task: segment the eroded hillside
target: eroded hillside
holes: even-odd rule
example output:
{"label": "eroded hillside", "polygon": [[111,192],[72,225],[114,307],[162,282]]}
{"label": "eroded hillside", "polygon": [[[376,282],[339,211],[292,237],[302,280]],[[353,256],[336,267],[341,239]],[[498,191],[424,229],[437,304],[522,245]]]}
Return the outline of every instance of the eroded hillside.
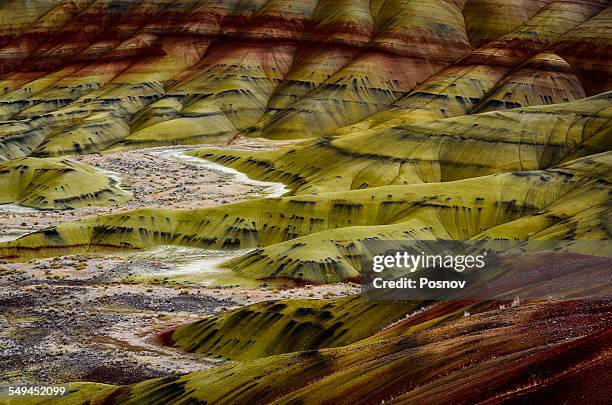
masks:
{"label": "eroded hillside", "polygon": [[[594,293],[584,282],[592,278],[600,288],[612,285],[608,248],[577,249],[573,241],[607,241],[611,238],[612,126],[612,6],[604,0],[12,0],[0,4],[0,276],[0,339],[8,348],[0,372],[11,383],[69,383],[69,395],[49,403],[416,403],[533,401],[598,402],[612,393],[601,377],[610,374],[612,312],[608,301],[576,299]],[[525,291],[502,285],[498,301],[374,301],[360,294],[366,241],[564,240],[558,250],[509,257],[513,270],[532,274]],[[545,288],[536,276],[573,285],[572,294],[522,301],[519,292]]]}

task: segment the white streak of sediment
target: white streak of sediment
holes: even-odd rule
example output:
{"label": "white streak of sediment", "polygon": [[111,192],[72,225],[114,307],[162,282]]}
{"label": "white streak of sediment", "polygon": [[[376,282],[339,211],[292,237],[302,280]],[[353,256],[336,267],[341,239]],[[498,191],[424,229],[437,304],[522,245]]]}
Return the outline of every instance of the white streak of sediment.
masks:
{"label": "white streak of sediment", "polygon": [[188,155],[187,156],[183,150],[165,150],[167,151],[153,152],[151,154],[166,158],[187,162],[201,167],[220,172],[231,174],[236,182],[241,184],[265,188],[264,196],[269,197],[279,197],[289,192],[289,190],[284,183],[274,182],[268,182],[256,180],[249,177],[246,174],[234,169],[208,160],[193,156]]}
{"label": "white streak of sediment", "polygon": [[28,213],[37,212],[41,210],[34,208],[25,206],[18,204],[0,204],[0,214],[7,213]]}

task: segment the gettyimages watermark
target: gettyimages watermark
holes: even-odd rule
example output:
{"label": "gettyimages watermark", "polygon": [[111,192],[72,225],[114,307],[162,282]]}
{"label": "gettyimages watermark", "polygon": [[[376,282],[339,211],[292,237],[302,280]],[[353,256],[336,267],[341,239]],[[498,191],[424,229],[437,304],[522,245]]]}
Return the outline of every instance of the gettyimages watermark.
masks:
{"label": "gettyimages watermark", "polygon": [[377,300],[441,300],[464,299],[484,300],[533,299],[581,299],[604,300],[612,299],[612,241],[391,241],[369,240],[362,242],[362,292],[366,298]]}

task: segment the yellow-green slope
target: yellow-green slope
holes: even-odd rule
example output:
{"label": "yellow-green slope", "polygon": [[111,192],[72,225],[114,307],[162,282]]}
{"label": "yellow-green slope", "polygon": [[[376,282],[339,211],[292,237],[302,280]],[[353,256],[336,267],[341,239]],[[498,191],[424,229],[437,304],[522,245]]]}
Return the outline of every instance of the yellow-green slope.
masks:
{"label": "yellow-green slope", "polygon": [[132,197],[130,193],[120,188],[118,180],[90,166],[61,158],[48,159],[28,158],[23,158],[0,164],[0,203],[15,203],[32,207],[50,209],[61,209],[105,205],[124,202]]}

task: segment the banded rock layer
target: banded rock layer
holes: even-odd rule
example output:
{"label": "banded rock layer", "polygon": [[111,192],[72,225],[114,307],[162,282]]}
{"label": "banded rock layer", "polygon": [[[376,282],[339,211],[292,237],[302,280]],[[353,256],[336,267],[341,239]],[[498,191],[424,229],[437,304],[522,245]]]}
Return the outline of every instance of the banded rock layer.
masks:
{"label": "banded rock layer", "polygon": [[296,194],[369,188],[390,185],[443,182],[505,172],[545,169],[563,162],[591,154],[605,152],[610,149],[609,133],[612,122],[612,93],[608,93],[572,102],[546,106],[538,106],[477,114],[416,124],[399,125],[389,128],[376,128],[340,136],[321,138],[270,152],[254,153],[226,150],[204,149],[197,151],[195,155],[234,167],[260,179],[282,181],[290,185]]}
{"label": "banded rock layer", "polygon": [[[166,144],[211,142],[230,139],[239,134],[277,138],[310,138],[351,131],[351,124],[361,129],[379,125],[390,126],[468,114],[472,112],[568,101],[609,90],[610,59],[609,6],[601,0],[533,1],[466,0],[404,1],[253,0],[237,3],[232,1],[112,0],[71,0],[55,1],[29,0],[26,7],[3,6],[0,45],[0,157],[11,159],[27,156],[45,157],[102,150],[115,147],[137,147]],[[524,89],[520,92],[506,91],[514,84]]]}

